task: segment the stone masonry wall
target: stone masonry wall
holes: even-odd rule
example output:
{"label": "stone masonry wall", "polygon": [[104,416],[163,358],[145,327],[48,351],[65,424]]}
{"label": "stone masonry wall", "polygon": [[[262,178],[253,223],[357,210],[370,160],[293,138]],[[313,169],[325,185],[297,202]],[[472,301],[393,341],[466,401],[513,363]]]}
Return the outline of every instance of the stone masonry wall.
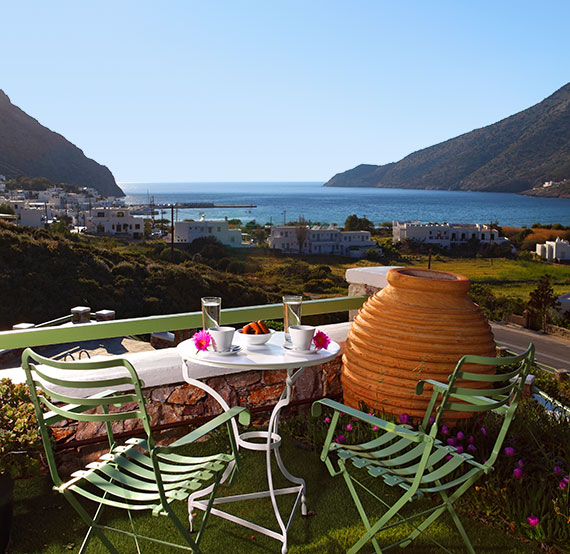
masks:
{"label": "stone masonry wall", "polygon": [[[192,426],[195,419],[219,414],[221,410],[217,402],[204,391],[186,383],[145,389],[143,393],[147,399],[147,409],[152,426],[173,424],[183,421]],[[262,371],[256,370],[205,379],[205,383],[219,393],[230,406],[239,405],[249,408],[270,407],[276,404],[285,387],[286,371]],[[292,398],[293,402],[328,396],[335,396],[341,394],[340,376],[341,358],[342,350],[340,355],[330,362],[318,366],[307,368],[295,383]],[[58,446],[64,448],[66,444],[97,437],[106,440],[105,424],[98,422],[73,422],[65,421],[52,426],[53,436]],[[77,451],[83,463],[97,458],[106,444],[102,443],[88,447],[80,447]],[[112,427],[114,433],[131,432],[141,428],[140,420],[113,421]],[[72,455],[65,455],[73,466],[73,456],[78,457],[74,450]],[[123,411],[136,406],[124,406]],[[187,427],[182,427],[183,431],[187,433]]]}

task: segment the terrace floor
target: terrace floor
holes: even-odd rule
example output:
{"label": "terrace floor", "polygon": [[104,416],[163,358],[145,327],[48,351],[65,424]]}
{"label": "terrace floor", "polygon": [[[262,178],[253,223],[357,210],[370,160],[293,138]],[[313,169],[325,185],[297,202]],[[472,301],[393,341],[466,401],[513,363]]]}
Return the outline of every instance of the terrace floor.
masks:
{"label": "terrace floor", "polygon": [[[348,498],[342,478],[331,478],[315,452],[302,448],[289,436],[285,436],[282,452],[287,467],[295,474],[305,478],[308,486],[308,508],[316,514],[303,519],[298,512],[293,519],[289,535],[289,552],[303,554],[333,554],[346,552],[363,531],[355,508],[347,502]],[[12,554],[34,553],[57,554],[68,551],[78,552],[86,528],[61,495],[51,491],[51,480],[43,477],[17,482]],[[258,554],[280,552],[280,544],[272,539],[212,516],[209,521],[202,546],[205,553]],[[495,527],[487,526],[463,514],[464,524],[478,553],[520,553],[535,552],[536,548]],[[264,456],[254,452],[244,452],[244,468],[231,493],[249,492],[265,480]],[[167,518],[144,515],[135,517],[135,524],[141,533],[177,541],[176,533]],[[434,537],[453,553],[466,551],[451,521],[445,520],[430,530]],[[268,501],[259,500],[233,506],[236,513],[260,523],[268,523],[268,514],[272,513]],[[425,537],[407,548],[405,552],[428,554],[441,551]],[[120,552],[129,553],[136,551],[134,543],[127,537],[113,533],[110,537]],[[106,514],[113,525],[128,529],[128,518],[125,513],[111,511]],[[141,552],[165,554],[174,550],[151,543],[142,543]],[[387,534],[379,536],[380,544],[388,544],[403,536],[404,531],[390,530]],[[198,445],[202,453],[219,450],[219,438]],[[95,538],[87,549],[90,554],[107,552]],[[387,499],[396,492],[389,487],[379,489]],[[178,503],[181,517],[185,517],[185,503]],[[361,552],[373,552],[372,547],[368,546]]]}

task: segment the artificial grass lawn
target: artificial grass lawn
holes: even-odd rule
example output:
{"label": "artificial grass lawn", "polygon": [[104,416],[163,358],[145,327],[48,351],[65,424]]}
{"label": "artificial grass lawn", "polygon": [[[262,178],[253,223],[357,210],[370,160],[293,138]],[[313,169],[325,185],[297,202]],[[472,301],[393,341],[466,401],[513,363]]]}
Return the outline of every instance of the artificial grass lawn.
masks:
{"label": "artificial grass lawn", "polygon": [[[308,509],[317,513],[309,518],[301,518],[299,508],[289,529],[289,552],[301,554],[339,554],[347,551],[361,536],[363,528],[341,477],[331,478],[316,453],[296,447],[292,438],[285,437],[281,451],[287,468],[295,475],[305,478],[308,488],[307,495]],[[51,490],[51,480],[42,477],[17,482],[12,554],[37,553],[54,554],[70,551],[77,552],[87,528],[62,496]],[[224,554],[257,554],[281,551],[281,543],[211,515],[201,547],[205,553]],[[531,547],[498,529],[486,526],[463,515],[462,519],[477,553],[522,553],[536,551]],[[263,453],[243,452],[244,466],[235,485],[228,494],[253,491],[257,487],[267,489]],[[138,533],[178,543],[180,537],[167,517],[139,514],[134,518]],[[270,500],[264,499],[251,502],[233,504],[231,511],[264,526],[277,529],[277,524],[272,524]],[[446,518],[431,527],[431,535],[452,552],[467,552],[451,520]],[[121,553],[137,552],[133,542],[129,537],[109,532],[107,536]],[[405,553],[429,553],[442,551],[423,536],[406,548]],[[129,530],[127,513],[110,509],[106,514],[104,523]],[[404,536],[403,528],[395,528],[378,536],[380,545],[387,545]],[[141,552],[157,554],[179,551],[142,540]],[[91,554],[108,552],[95,537],[87,550]],[[200,454],[216,450],[214,442],[199,444]],[[176,505],[182,521],[186,521],[186,504],[180,501]],[[379,487],[380,494],[387,499],[396,492],[389,487]],[[282,497],[278,501],[284,509],[292,506],[292,497]],[[361,552],[373,552],[372,545],[367,545]],[[367,507],[375,506],[367,501]]]}

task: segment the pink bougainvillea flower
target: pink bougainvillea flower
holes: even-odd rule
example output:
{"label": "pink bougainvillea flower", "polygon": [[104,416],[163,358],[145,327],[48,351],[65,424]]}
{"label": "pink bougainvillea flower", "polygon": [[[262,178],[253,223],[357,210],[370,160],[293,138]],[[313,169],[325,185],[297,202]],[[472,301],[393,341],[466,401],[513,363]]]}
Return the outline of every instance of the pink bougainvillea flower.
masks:
{"label": "pink bougainvillea flower", "polygon": [[328,335],[322,331],[318,330],[315,334],[313,338],[313,343],[317,350],[326,349],[329,345],[331,341]]}
{"label": "pink bougainvillea flower", "polygon": [[481,433],[484,435],[482,436],[487,436],[487,432],[485,427],[481,427]]}
{"label": "pink bougainvillea flower", "polygon": [[471,452],[475,452],[476,450],[476,446],[474,444],[470,444],[467,446],[467,450]]}
{"label": "pink bougainvillea flower", "polygon": [[517,479],[522,479],[523,475],[523,471],[520,467],[516,467],[513,471],[513,476]]}
{"label": "pink bougainvillea flower", "polygon": [[379,429],[379,427],[375,425],[373,425],[372,430],[374,431],[378,431]]}
{"label": "pink bougainvillea flower", "polygon": [[349,423],[349,424],[346,425],[346,430],[350,432],[353,428],[353,425]]}
{"label": "pink bougainvillea flower", "polygon": [[566,490],[568,487],[568,482],[564,480],[561,480],[558,485],[558,488],[561,490]]}
{"label": "pink bougainvillea flower", "polygon": [[202,330],[203,331],[199,331],[193,335],[192,339],[198,351],[205,351],[210,344],[211,338],[210,334],[206,331]]}
{"label": "pink bougainvillea flower", "polygon": [[515,453],[514,448],[510,447],[506,447],[504,450],[504,454],[508,457],[512,457],[514,454]]}
{"label": "pink bougainvillea flower", "polygon": [[345,436],[341,434],[335,440],[338,444],[346,442],[345,441]]}
{"label": "pink bougainvillea flower", "polygon": [[457,440],[461,441],[462,440],[464,439],[464,433],[460,431],[459,431],[456,436]]}
{"label": "pink bougainvillea flower", "polygon": [[474,439],[473,435],[469,435],[468,440],[468,442],[472,444],[473,442],[474,444]]}
{"label": "pink bougainvillea flower", "polygon": [[561,476],[563,472],[563,471],[560,465],[555,465],[554,468],[554,474],[557,476]]}
{"label": "pink bougainvillea flower", "polygon": [[566,483],[569,483],[570,481],[570,475],[566,475],[563,479]]}
{"label": "pink bougainvillea flower", "polygon": [[444,424],[441,428],[441,433],[445,435],[449,434],[449,430],[447,426],[445,425]]}
{"label": "pink bougainvillea flower", "polygon": [[409,416],[407,413],[403,413],[399,415],[399,420],[401,424],[408,424],[409,422]]}
{"label": "pink bougainvillea flower", "polygon": [[540,519],[536,516],[528,516],[527,519],[527,523],[532,527],[536,527],[539,523]]}
{"label": "pink bougainvillea flower", "polygon": [[326,424],[330,423],[331,420],[330,417],[326,416],[324,420]]}

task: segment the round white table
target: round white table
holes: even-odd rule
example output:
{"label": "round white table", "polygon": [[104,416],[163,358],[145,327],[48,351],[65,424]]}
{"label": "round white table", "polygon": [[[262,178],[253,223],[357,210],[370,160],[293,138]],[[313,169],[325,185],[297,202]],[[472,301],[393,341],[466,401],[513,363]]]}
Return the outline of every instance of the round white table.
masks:
{"label": "round white table", "polygon": [[[279,451],[282,439],[278,431],[279,416],[282,409],[290,403],[294,383],[306,367],[317,365],[330,361],[338,355],[341,347],[332,340],[327,349],[304,353],[283,349],[284,333],[276,331],[266,345],[246,347],[239,332],[234,335],[234,344],[241,346],[241,351],[228,355],[221,355],[211,351],[197,351],[192,339],[181,342],[177,347],[184,361],[212,367],[249,370],[286,370],[285,388],[278,402],[272,410],[267,430],[238,433],[237,424],[232,420],[233,429],[238,446],[245,449],[265,452],[268,490],[245,494],[216,498],[211,513],[278,540],[282,543],[282,554],[287,553],[287,532],[300,499],[302,516],[307,514],[305,495],[305,481],[289,473],[284,465]],[[270,498],[280,532],[265,528],[252,522],[217,509],[216,505],[230,502],[252,500],[266,497]],[[192,377],[188,364],[185,363],[184,374],[185,381],[207,392],[215,398],[224,410],[231,408],[214,389]],[[286,524],[277,506],[276,495],[295,494],[296,498]],[[192,525],[192,513],[194,508],[205,510],[208,501],[200,498],[208,496],[211,491],[211,486],[206,489],[193,494],[189,498],[189,518]],[[271,462],[272,452],[275,457],[280,472],[294,486],[278,489],[274,489]],[[234,462],[227,469],[222,480],[230,476],[234,468]]]}

